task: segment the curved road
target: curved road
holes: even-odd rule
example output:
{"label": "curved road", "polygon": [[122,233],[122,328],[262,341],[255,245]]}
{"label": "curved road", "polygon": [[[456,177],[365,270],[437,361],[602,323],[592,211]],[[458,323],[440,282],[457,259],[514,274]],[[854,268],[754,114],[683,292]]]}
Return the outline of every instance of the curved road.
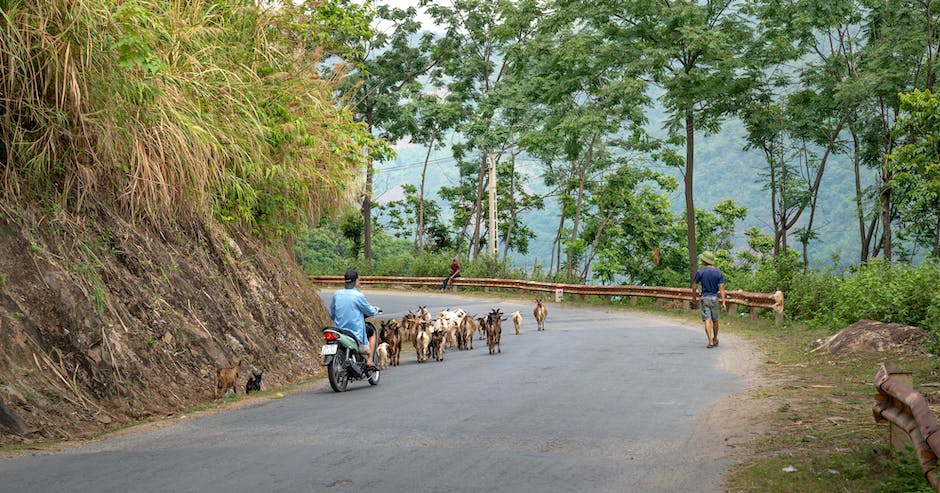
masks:
{"label": "curved road", "polygon": [[[473,351],[448,351],[443,362],[416,363],[415,354],[402,352],[401,366],[386,370],[378,387],[354,381],[345,394],[335,394],[322,379],[314,389],[158,428],[101,440],[65,452],[0,459],[0,491],[5,492],[267,492],[272,491],[491,492],[718,492],[729,460],[721,454],[722,438],[709,432],[701,418],[718,398],[743,389],[743,378],[719,369],[718,359],[724,348],[706,351],[703,331],[653,317],[599,308],[571,308],[549,302],[546,332],[536,332],[531,302],[518,303],[422,293],[367,292],[369,300],[385,310],[379,318],[398,318],[419,304],[427,305],[433,316],[443,308],[460,307],[479,316],[498,306],[507,314],[520,309],[524,318],[522,335],[515,336],[511,321],[504,322],[501,354],[489,355],[484,341],[475,340]],[[331,290],[321,294],[328,301]]]}

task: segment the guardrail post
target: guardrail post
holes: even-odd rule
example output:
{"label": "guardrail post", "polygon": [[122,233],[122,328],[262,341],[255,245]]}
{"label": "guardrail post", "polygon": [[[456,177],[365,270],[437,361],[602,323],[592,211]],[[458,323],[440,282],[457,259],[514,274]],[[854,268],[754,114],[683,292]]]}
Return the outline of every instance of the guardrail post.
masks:
{"label": "guardrail post", "polygon": [[639,296],[631,296],[630,299],[630,305],[635,307],[636,305],[637,307],[638,297]]}
{"label": "guardrail post", "polygon": [[874,384],[877,391],[875,405],[873,411],[876,422],[881,423],[887,421],[889,425],[889,445],[893,451],[902,451],[912,446],[924,477],[931,485],[934,491],[940,492],[940,477],[937,473],[937,450],[940,450],[940,435],[936,434],[940,427],[924,396],[913,389],[911,373],[899,371],[896,365],[887,362],[882,364],[875,376]]}
{"label": "guardrail post", "polygon": [[728,310],[728,314],[732,317],[736,315],[738,305],[734,303],[730,303],[729,306]]}
{"label": "guardrail post", "polygon": [[774,305],[775,317],[775,326],[779,328],[782,324],[784,309],[784,297],[783,292],[778,290],[773,294],[775,303]]}
{"label": "guardrail post", "polygon": [[[888,430],[889,434],[889,445],[891,449],[897,452],[901,452],[905,451],[907,447],[914,445],[908,432],[904,428],[890,421]],[[900,370],[895,363],[887,362],[884,366],[890,378],[903,383],[913,388],[913,384],[912,373]],[[907,405],[888,395],[888,403],[893,407],[900,408],[907,408]]]}
{"label": "guardrail post", "polygon": [[757,307],[750,307],[749,314],[749,319],[752,321],[756,321],[758,318],[758,312],[759,308]]}

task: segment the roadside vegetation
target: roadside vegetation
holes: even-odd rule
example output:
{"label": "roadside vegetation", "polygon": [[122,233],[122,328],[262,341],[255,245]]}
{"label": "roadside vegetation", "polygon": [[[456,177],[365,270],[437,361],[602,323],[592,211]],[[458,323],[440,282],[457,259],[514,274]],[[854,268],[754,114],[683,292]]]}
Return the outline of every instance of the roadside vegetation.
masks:
{"label": "roadside vegetation", "polygon": [[760,369],[767,382],[749,391],[751,398],[772,400],[774,412],[767,416],[768,431],[748,444],[754,455],[732,470],[725,485],[730,492],[868,492],[877,493],[931,491],[917,463],[909,454],[893,454],[889,451],[887,425],[874,423],[872,411],[875,401],[874,375],[882,363],[893,360],[901,369],[912,373],[915,388],[929,397],[936,394],[935,387],[923,387],[940,383],[940,362],[932,355],[861,353],[833,356],[824,351],[812,351],[810,342],[832,335],[827,327],[809,327],[804,324],[792,323],[775,329],[771,320],[752,322],[745,319],[722,322],[723,329],[755,341],[764,358]]}
{"label": "roadside vegetation", "polygon": [[[660,3],[631,0],[421,2],[441,31],[423,31],[415,10],[349,0],[304,1],[0,0],[0,88],[0,209],[4,222],[70,237],[64,229],[93,231],[103,215],[116,225],[147,223],[166,243],[176,230],[239,229],[278,248],[290,243],[308,274],[336,274],[355,266],[366,275],[444,276],[452,256],[461,260],[465,277],[514,277],[558,282],[687,286],[701,250],[715,251],[729,289],[786,293],[786,327],[731,322],[729,328],[757,341],[766,356],[765,372],[788,383],[756,390],[760,397],[779,401],[773,433],[753,443],[758,456],[732,473],[732,491],[899,491],[911,486],[908,462],[885,455],[881,428],[870,423],[870,384],[879,356],[832,357],[808,351],[805,345],[861,318],[915,325],[933,332],[926,349],[939,350],[940,327],[940,166],[940,101],[936,93],[937,11],[930,3],[842,1],[833,16],[819,16],[819,5],[768,0]],[[149,251],[138,253],[103,231],[100,252],[84,252],[69,277],[102,318],[128,302],[102,258],[112,253],[131,264],[156,257]],[[724,144],[714,161],[752,151],[727,181],[746,181],[764,225],[737,231],[749,212],[736,197],[700,198],[709,188],[699,137],[719,132],[725,124],[741,127],[740,140]],[[375,164],[392,157],[391,144],[405,139],[427,151],[420,169],[395,202],[373,203]],[[840,198],[853,259],[833,257],[830,269],[817,268],[826,227],[821,221],[826,193]],[[0,274],[0,289],[12,292],[47,283],[30,281],[38,255],[68,258],[44,242],[25,242],[19,264]],[[459,178],[438,191],[438,202],[425,188],[431,153],[449,147]],[[512,262],[538,237],[528,214],[547,216],[551,257],[521,268]],[[488,256],[485,189],[489,166],[496,173],[498,252]],[[940,371],[931,357],[903,356],[897,360],[919,382],[934,382]],[[64,324],[31,320],[40,310],[8,309],[9,323],[64,330]],[[196,283],[163,265],[152,291]],[[142,352],[158,347],[165,334],[141,323]],[[80,354],[88,348],[63,349],[50,343],[46,353]],[[526,183],[537,178],[548,192],[538,195]],[[673,212],[672,200],[681,193],[684,211]],[[549,197],[559,206],[552,214],[542,212]],[[828,180],[838,163],[845,179]],[[198,240],[215,258],[222,249]],[[75,395],[89,389],[72,383]]]}

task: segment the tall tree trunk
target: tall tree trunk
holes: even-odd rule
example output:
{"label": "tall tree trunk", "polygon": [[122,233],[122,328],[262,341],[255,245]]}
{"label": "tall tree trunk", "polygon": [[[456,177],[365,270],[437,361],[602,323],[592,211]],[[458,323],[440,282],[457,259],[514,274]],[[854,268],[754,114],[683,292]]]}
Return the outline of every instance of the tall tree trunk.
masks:
{"label": "tall tree trunk", "polygon": [[[810,184],[809,188],[810,196],[810,214],[805,233],[805,239],[803,245],[804,273],[808,270],[808,245],[812,231],[815,213],[821,182],[828,160],[844,125],[844,121],[840,121],[831,134],[826,149],[821,157],[814,181]],[[794,223],[802,213],[803,209],[802,207],[794,219]],[[807,156],[807,172],[809,171],[808,160]],[[804,155],[807,155],[806,151],[804,146]]]}
{"label": "tall tree trunk", "polygon": [[474,209],[472,214],[474,225],[470,248],[471,253],[471,257],[474,261],[478,258],[480,251],[480,239],[482,216],[482,200],[484,192],[484,186],[487,174],[487,152],[482,152],[482,162],[478,176],[476,197],[475,198]]}
{"label": "tall tree trunk", "polygon": [[864,264],[868,260],[870,248],[870,236],[867,230],[865,223],[863,199],[863,193],[861,185],[860,168],[860,144],[859,139],[854,127],[849,129],[853,140],[853,166],[855,183],[856,212],[858,221],[860,238],[860,262]]}
{"label": "tall tree trunk", "polygon": [[937,219],[935,224],[934,241],[933,245],[932,256],[936,258],[940,257],[940,209],[935,211]]}
{"label": "tall tree trunk", "polygon": [[556,235],[552,244],[552,248],[550,256],[550,262],[548,276],[551,277],[556,270],[560,273],[561,267],[560,259],[561,245],[561,239],[566,218],[564,206],[562,206],[559,216],[560,216],[559,225],[556,231]]}
{"label": "tall tree trunk", "polygon": [[567,251],[566,274],[570,277],[573,273],[573,260],[574,254],[573,250],[576,242],[579,231],[580,222],[588,173],[593,160],[593,151],[598,137],[595,133],[591,139],[585,161],[578,171],[578,185],[574,215],[572,218],[572,227],[569,246]]}
{"label": "tall tree trunk", "polygon": [[686,146],[686,161],[684,181],[684,188],[686,212],[687,236],[688,256],[689,262],[690,284],[694,279],[697,269],[697,254],[696,236],[695,213],[693,195],[694,146],[694,115],[690,107],[685,114]]}
{"label": "tall tree trunk", "polygon": [[871,254],[865,259],[877,257],[879,253],[882,242],[874,242],[874,249],[872,246],[875,236],[878,231],[878,227],[880,216],[875,215],[871,220],[866,234],[863,240],[863,247]]}
{"label": "tall tree trunk", "polygon": [[776,146],[774,142],[763,145],[764,154],[769,166],[769,174],[770,184],[769,188],[771,195],[771,215],[773,226],[773,247],[772,254],[775,258],[780,250],[780,232],[784,223],[781,217],[783,215],[782,211],[785,207],[781,200],[782,192],[778,188],[778,160],[776,156]]}
{"label": "tall tree trunk", "polygon": [[[371,266],[372,254],[372,188],[374,172],[373,162],[371,156],[367,159],[366,181],[362,205],[363,227],[363,252],[365,264],[367,268]],[[366,113],[366,117],[367,127],[370,135],[373,129],[373,113],[370,107]]]}
{"label": "tall tree trunk", "polygon": [[580,278],[581,282],[585,283],[590,270],[590,266],[596,253],[597,248],[601,240],[604,236],[604,232],[611,219],[610,214],[604,216],[599,224],[588,255],[585,261],[584,267],[581,273]]}
{"label": "tall tree trunk", "polygon": [[422,254],[425,250],[425,235],[424,212],[424,196],[426,173],[429,162],[429,158],[434,144],[436,134],[432,132],[422,170],[420,184],[418,199],[418,214],[417,227],[415,239],[416,250]]}
{"label": "tall tree trunk", "polygon": [[582,169],[578,177],[578,186],[575,205],[575,210],[572,219],[572,224],[571,233],[569,239],[569,244],[566,253],[566,275],[571,276],[573,272],[573,266],[574,246],[577,240],[580,216],[583,203],[583,199],[585,184],[585,171]]}
{"label": "tall tree trunk", "polygon": [[507,258],[510,245],[510,241],[514,228],[518,212],[517,209],[515,190],[516,183],[515,182],[515,154],[510,154],[510,184],[508,193],[509,211],[509,218],[505,236],[503,253],[502,257],[504,262]]}
{"label": "tall tree trunk", "polygon": [[881,199],[881,213],[880,211],[882,229],[883,253],[883,258],[889,262],[892,262],[892,248],[891,211],[892,189],[890,184],[891,176],[891,172],[887,168],[887,164],[882,164],[882,186],[880,195]]}

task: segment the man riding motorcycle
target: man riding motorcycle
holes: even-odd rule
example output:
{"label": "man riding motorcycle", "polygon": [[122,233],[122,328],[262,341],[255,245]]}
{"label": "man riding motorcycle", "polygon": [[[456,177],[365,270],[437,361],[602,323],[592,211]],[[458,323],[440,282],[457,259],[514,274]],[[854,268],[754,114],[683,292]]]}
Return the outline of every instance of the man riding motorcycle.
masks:
{"label": "man riding motorcycle", "polygon": [[360,346],[360,352],[367,355],[367,367],[371,370],[375,369],[373,358],[376,336],[373,328],[365,324],[364,318],[374,316],[380,312],[379,308],[370,304],[363,293],[358,290],[358,274],[357,270],[349,269],[344,276],[344,289],[336,291],[332,297],[329,312],[335,327],[346,329],[354,334]]}

